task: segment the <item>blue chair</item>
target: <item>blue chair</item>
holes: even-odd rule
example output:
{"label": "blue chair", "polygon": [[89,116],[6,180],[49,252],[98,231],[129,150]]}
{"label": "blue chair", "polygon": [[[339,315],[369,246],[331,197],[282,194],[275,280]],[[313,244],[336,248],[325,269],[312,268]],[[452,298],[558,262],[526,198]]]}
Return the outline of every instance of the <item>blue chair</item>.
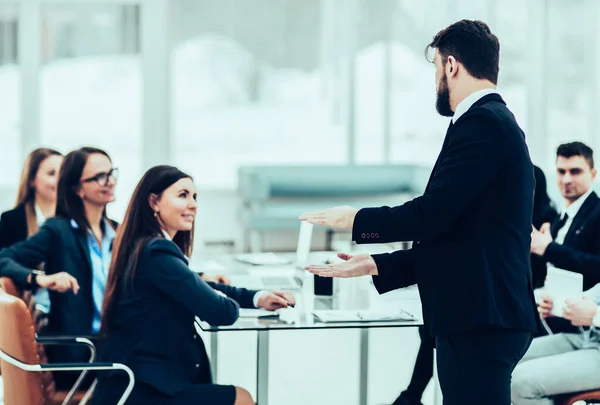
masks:
{"label": "blue chair", "polygon": [[[422,193],[429,177],[430,167],[405,164],[403,165],[353,165],[335,166],[331,165],[281,166],[247,166],[238,168],[238,191],[241,201],[240,220],[244,230],[244,251],[260,251],[263,242],[259,239],[258,248],[253,240],[257,235],[261,240],[264,233],[270,231],[299,230],[298,216],[304,212],[342,205],[362,207],[388,205],[393,206]],[[331,237],[333,230],[326,230]]]}

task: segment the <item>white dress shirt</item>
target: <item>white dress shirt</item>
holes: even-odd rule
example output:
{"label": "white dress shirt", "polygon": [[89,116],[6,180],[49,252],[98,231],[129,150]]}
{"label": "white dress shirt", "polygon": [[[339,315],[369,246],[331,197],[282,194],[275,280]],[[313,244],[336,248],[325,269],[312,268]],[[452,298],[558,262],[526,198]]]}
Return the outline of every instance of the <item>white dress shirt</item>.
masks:
{"label": "white dress shirt", "polygon": [[471,106],[485,96],[491,94],[498,93],[495,88],[485,88],[472,93],[460,102],[457,106],[454,114],[452,119],[452,123],[454,123],[465,113],[471,108]]}
{"label": "white dress shirt", "polygon": [[[596,304],[596,305],[600,306],[600,283],[598,284],[597,284],[593,287],[585,292],[584,291],[584,296],[586,296],[593,300]],[[597,328],[600,328],[600,310],[598,310],[593,318],[593,326]]]}
{"label": "white dress shirt", "polygon": [[[556,238],[554,240],[555,243],[562,245],[567,234],[573,222],[574,217],[575,217],[585,201],[589,196],[589,195],[594,191],[590,189],[589,191],[580,197],[569,206],[562,209],[560,218],[563,219],[565,214],[569,216],[563,227],[558,231]],[[547,269],[556,268],[552,263],[548,262],[547,265]]]}
{"label": "white dress shirt", "polygon": [[568,218],[564,225],[558,232],[556,237],[555,242],[562,245],[567,234],[573,222],[573,220],[579,211],[586,200],[591,194],[594,191],[591,189],[575,201],[568,207],[564,207],[561,213],[561,219],[564,218],[565,213],[568,217]]}
{"label": "white dress shirt", "polygon": [[42,226],[46,219],[44,216],[44,215],[41,210],[37,204],[35,204],[34,207],[34,209],[36,217],[36,222],[38,226]]}

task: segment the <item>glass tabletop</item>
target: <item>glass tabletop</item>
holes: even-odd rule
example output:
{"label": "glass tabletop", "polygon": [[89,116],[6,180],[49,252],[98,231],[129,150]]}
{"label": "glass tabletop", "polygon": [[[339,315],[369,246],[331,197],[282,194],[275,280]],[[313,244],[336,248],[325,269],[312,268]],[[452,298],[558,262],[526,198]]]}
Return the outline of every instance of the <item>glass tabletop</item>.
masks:
{"label": "glass tabletop", "polygon": [[[407,300],[406,302],[402,301],[397,302],[398,308],[413,316],[413,320],[364,321],[323,322],[317,319],[313,314],[312,310],[301,310],[300,307],[282,310],[276,315],[268,317],[240,317],[233,325],[227,326],[211,326],[204,322],[200,322],[201,329],[207,332],[219,332],[279,330],[293,330],[330,329],[350,329],[383,328],[414,327],[423,325],[416,308],[417,303]],[[314,310],[334,310],[334,300],[328,298],[316,297],[314,300]],[[352,310],[358,313],[361,310]]]}

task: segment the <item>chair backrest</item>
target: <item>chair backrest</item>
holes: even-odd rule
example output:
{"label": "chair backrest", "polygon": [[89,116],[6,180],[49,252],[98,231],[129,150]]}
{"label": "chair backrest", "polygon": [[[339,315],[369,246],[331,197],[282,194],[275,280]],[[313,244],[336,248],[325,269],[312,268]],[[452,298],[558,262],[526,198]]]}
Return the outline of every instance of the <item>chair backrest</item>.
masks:
{"label": "chair backrest", "polygon": [[[38,353],[38,346],[35,339],[35,329],[31,315],[24,301],[3,291],[0,291],[0,350],[24,363],[31,364],[40,364],[40,359]],[[45,392],[42,381],[42,374],[34,372],[27,372],[4,361],[0,361],[4,383],[4,405],[45,405]]]}
{"label": "chair backrest", "polygon": [[[32,317],[35,333],[40,333],[46,326],[48,321],[46,316],[36,308],[36,301],[34,295],[29,291],[23,291],[17,287],[12,279],[5,277],[0,277],[0,289],[3,290],[10,295],[20,299],[25,303]],[[45,398],[52,398],[56,390],[52,372],[46,371],[41,373],[42,384],[45,392]],[[41,364],[45,364],[48,362],[44,347],[38,344],[38,354]]]}
{"label": "chair backrest", "polygon": [[7,277],[0,277],[0,288],[4,290],[7,294],[23,299],[23,294],[22,290],[18,288],[15,284],[13,280]]}

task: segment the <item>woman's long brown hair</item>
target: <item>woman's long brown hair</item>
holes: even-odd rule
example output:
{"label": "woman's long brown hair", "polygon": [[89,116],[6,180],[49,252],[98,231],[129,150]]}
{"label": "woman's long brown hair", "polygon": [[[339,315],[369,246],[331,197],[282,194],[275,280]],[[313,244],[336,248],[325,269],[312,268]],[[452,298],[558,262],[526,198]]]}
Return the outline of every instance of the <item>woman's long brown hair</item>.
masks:
{"label": "woman's long brown hair", "polygon": [[23,205],[25,208],[28,231],[28,236],[37,232],[38,228],[34,205],[35,201],[35,190],[32,184],[38,172],[42,162],[52,155],[62,156],[61,152],[48,148],[38,148],[31,152],[27,157],[21,173],[20,181],[16,198],[15,207]]}
{"label": "woman's long brown hair", "polygon": [[[104,337],[108,336],[114,327],[115,313],[119,299],[129,292],[134,282],[140,256],[146,244],[155,237],[164,237],[160,226],[149,203],[150,194],[154,194],[160,197],[165,190],[180,179],[192,177],[171,166],[157,166],[148,170],[138,184],[128,205],[123,223],[119,226],[113,246],[112,258],[103,303],[101,330],[100,334]],[[192,252],[194,227],[191,231],[179,231],[172,240],[186,256],[190,257]]]}

